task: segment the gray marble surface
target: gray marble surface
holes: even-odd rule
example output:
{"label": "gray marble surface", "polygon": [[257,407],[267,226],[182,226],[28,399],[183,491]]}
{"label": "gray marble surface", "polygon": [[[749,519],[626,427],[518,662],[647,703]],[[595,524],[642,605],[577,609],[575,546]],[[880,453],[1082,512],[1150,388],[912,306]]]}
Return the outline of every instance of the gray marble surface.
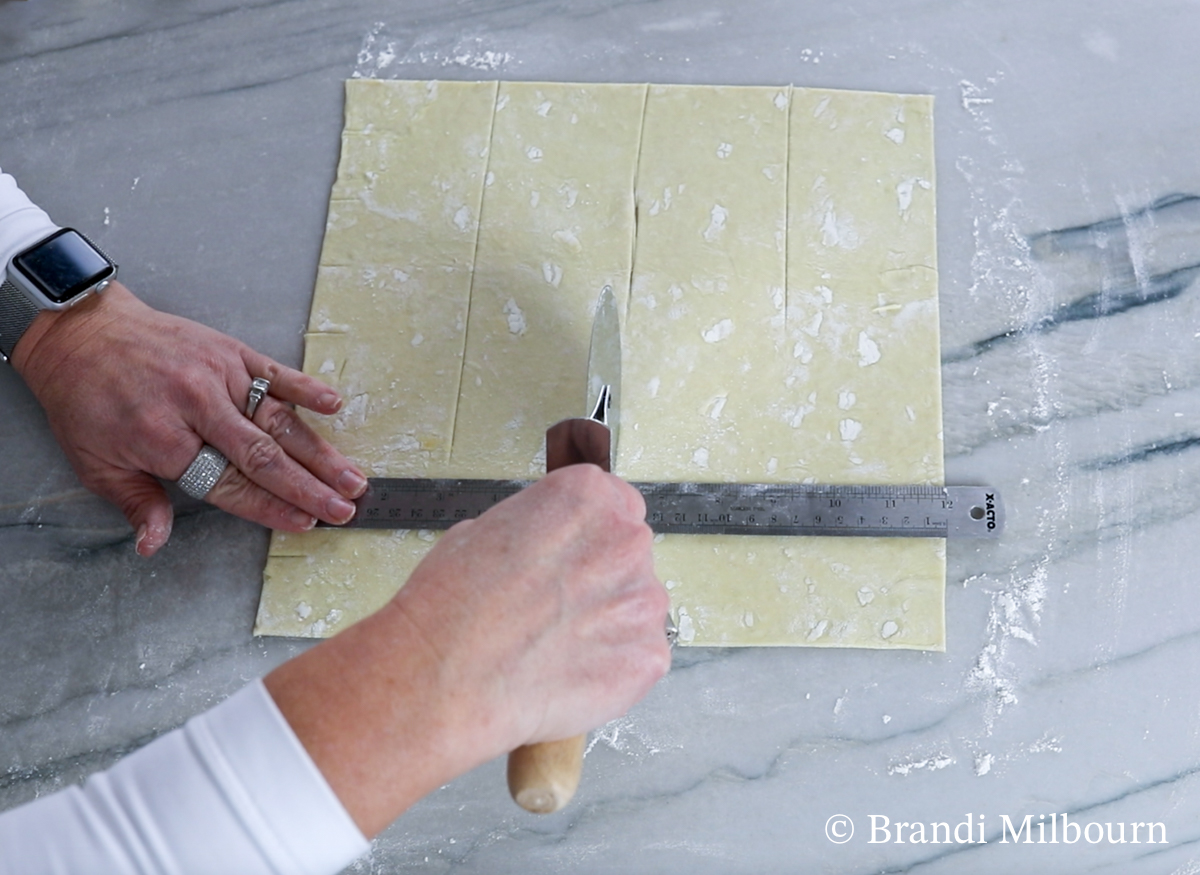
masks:
{"label": "gray marble surface", "polygon": [[[947,465],[950,482],[993,482],[1007,494],[1010,529],[999,544],[950,544],[946,653],[790,650],[680,651],[671,675],[633,713],[596,734],[576,803],[545,819],[517,811],[503,790],[502,763],[492,763],[436,792],[387,831],[353,872],[1097,872],[1194,874],[1200,870],[1200,616],[1200,517],[1200,235],[1200,106],[1191,93],[1200,76],[1200,9],[1194,3],[868,1],[847,4],[712,0],[251,0],[0,0],[0,164],[59,221],[84,228],[120,260],[124,281],[154,305],[215,325],[288,362],[298,362],[341,127],[341,81],[349,76],[801,84],[935,94]],[[267,533],[180,498],[175,537],[158,559],[139,561],[121,515],[80,489],[30,395],[11,372],[0,373],[0,806],[12,806],[84,776],[219,700],[305,645],[250,636]],[[1063,840],[1062,816],[1082,826],[1163,823],[1166,842],[1117,843]],[[896,822],[958,825],[970,812],[977,842],[895,843]],[[1055,821],[1058,844],[1001,843],[1003,814],[1017,824]],[[857,830],[845,844],[829,841],[827,820],[847,814]],[[871,814],[889,818],[889,842],[871,842]]]}

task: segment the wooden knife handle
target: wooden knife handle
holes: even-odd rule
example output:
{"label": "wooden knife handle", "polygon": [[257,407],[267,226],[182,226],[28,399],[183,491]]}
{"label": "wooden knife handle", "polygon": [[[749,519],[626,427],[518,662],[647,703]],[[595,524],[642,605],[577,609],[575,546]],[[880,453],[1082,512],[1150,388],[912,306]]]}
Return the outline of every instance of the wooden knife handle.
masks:
{"label": "wooden knife handle", "polygon": [[[573,796],[580,782],[586,735],[580,735],[563,740],[522,746],[509,753],[507,773],[508,784],[512,797],[521,807],[533,813],[553,813],[564,807]],[[547,472],[573,464],[586,463],[596,464],[606,472],[611,470],[611,432],[605,423],[588,418],[574,418],[559,422],[547,431],[546,444]]]}
{"label": "wooden knife handle", "polygon": [[572,798],[580,782],[586,735],[578,736],[558,741],[538,743],[517,748],[509,754],[507,772],[508,785],[513,799],[523,808],[533,813],[546,814],[561,810]]}

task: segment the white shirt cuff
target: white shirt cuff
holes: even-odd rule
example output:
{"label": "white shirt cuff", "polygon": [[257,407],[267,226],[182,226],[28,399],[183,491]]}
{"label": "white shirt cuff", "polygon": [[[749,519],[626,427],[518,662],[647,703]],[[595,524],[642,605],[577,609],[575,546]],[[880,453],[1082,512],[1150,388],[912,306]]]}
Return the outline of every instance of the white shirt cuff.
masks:
{"label": "white shirt cuff", "polygon": [[318,874],[338,871],[369,850],[369,844],[302,745],[259,678],[214,709],[192,720],[185,728],[194,744],[209,746],[206,758],[213,769],[228,769],[219,782],[230,789],[230,798],[247,824],[258,822],[255,832],[278,840],[280,870]]}
{"label": "white shirt cuff", "polygon": [[24,192],[19,189],[14,178],[0,171],[0,279],[12,256],[51,234],[58,229],[45,212],[31,202]]}

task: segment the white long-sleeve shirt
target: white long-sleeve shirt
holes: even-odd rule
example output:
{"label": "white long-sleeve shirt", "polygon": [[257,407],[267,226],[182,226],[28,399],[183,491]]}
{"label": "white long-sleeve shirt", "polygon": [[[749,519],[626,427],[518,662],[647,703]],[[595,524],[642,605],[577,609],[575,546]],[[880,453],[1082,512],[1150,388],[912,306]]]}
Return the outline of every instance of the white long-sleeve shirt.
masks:
{"label": "white long-sleeve shirt", "polygon": [[[71,787],[0,815],[0,875],[91,875],[201,875],[326,875],[337,872],[368,850],[368,843],[309,756],[260,681],[255,681],[221,704],[130,755],[108,771],[91,776],[81,787]],[[12,256],[56,230],[48,215],[29,200],[10,176],[0,172],[0,271],[5,270]]]}

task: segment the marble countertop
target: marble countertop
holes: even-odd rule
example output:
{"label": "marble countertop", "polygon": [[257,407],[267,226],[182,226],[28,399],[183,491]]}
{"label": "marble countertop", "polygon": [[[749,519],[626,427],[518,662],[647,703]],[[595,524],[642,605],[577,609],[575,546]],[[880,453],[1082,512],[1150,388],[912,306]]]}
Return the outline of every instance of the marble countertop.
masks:
{"label": "marble countertop", "polygon": [[[685,650],[645,703],[594,736],[579,797],[564,813],[538,819],[509,801],[497,761],[436,792],[385,832],[353,872],[1047,872],[1194,873],[1200,870],[1200,597],[1190,569],[1200,566],[1200,291],[1192,284],[1200,267],[1200,103],[1190,97],[1200,58],[1186,34],[1200,32],[1200,8],[1188,3],[886,1],[797,5],[786,0],[288,0],[101,0],[0,0],[0,163],[57,221],[83,227],[119,260],[124,281],[153,305],[212,324],[285,361],[297,364],[339,144],[344,78],[490,78],[804,85],[935,94],[947,481],[994,483],[1006,495],[1010,526],[1000,542],[949,544],[946,653],[809,650]],[[307,646],[250,636],[268,541],[265,531],[181,498],[173,542],[153,561],[138,560],[122,516],[80,489],[27,389],[6,369],[0,378],[0,803],[10,807],[99,770]],[[855,834],[841,844],[832,817],[851,819]],[[1017,828],[1032,814],[1020,844],[1004,834],[1004,816]]]}

